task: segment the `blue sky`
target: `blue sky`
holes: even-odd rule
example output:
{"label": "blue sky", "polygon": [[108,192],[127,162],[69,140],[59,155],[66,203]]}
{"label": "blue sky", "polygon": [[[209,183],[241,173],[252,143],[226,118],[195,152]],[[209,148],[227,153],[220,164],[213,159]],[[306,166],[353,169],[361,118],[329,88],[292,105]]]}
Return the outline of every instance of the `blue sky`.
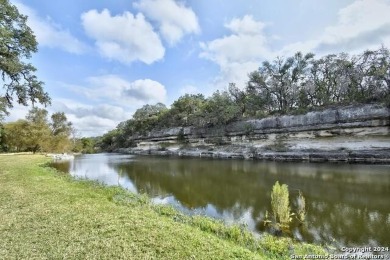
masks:
{"label": "blue sky", "polygon": [[[40,49],[30,60],[38,70],[37,74],[52,98],[52,105],[47,108],[50,112],[64,111],[81,136],[99,135],[113,128],[120,122],[130,118],[136,109],[147,103],[162,102],[169,106],[173,101],[185,93],[202,93],[207,96],[218,89],[224,89],[231,82],[244,89],[248,73],[254,70],[265,60],[291,55],[297,51],[314,52],[318,57],[330,53],[346,52],[355,53],[390,45],[390,0],[230,0],[139,0],[135,1],[123,0],[104,1],[88,0],[79,1],[11,0],[21,12],[29,17],[28,23],[35,33]],[[24,117],[29,108],[15,106],[7,120],[11,121]]]}

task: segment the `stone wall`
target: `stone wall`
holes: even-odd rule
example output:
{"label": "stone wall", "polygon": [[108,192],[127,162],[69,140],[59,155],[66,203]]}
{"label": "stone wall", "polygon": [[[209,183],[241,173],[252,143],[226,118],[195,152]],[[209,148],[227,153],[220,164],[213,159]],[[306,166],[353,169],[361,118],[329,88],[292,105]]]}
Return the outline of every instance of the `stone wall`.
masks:
{"label": "stone wall", "polygon": [[235,122],[225,126],[207,128],[185,127],[178,127],[152,131],[145,135],[137,135],[129,138],[137,144],[137,148],[125,148],[117,151],[136,154],[149,154],[212,157],[233,158],[251,158],[281,160],[337,161],[362,162],[390,162],[390,108],[381,105],[371,104],[365,105],[331,108],[321,111],[311,112],[301,115],[296,115],[272,117]]}
{"label": "stone wall", "polygon": [[195,144],[210,143],[214,140],[232,144],[241,142],[272,139],[271,140],[281,137],[313,138],[324,137],[357,136],[389,136],[390,122],[390,109],[384,106],[378,105],[362,105],[328,109],[316,112],[312,112],[302,115],[297,115],[273,117],[235,122],[231,124],[221,127],[202,128],[188,127],[178,127],[152,131],[145,135],[140,135],[129,137],[140,146],[147,144],[163,142],[177,142],[179,134],[189,142]]}

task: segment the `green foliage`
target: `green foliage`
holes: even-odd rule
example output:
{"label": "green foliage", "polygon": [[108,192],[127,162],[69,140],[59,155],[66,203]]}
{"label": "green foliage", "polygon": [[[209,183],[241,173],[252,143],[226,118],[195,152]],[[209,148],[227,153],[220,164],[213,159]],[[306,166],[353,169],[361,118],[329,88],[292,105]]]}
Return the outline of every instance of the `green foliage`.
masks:
{"label": "green foliage", "polygon": [[15,122],[11,122],[4,125],[4,129],[5,141],[6,145],[8,148],[7,150],[11,152],[21,152],[28,151],[31,141],[30,142],[29,130],[30,126],[28,121],[22,119]]}
{"label": "green foliage", "polygon": [[0,123],[4,120],[5,116],[6,114],[7,116],[7,105],[6,98],[0,96]]}
{"label": "green foliage", "polygon": [[119,130],[117,129],[113,129],[115,130],[112,130],[102,136],[97,143],[97,144],[102,150],[111,152],[112,151],[116,148],[117,139],[120,135],[119,134]]}
{"label": "green foliage", "polygon": [[48,113],[45,109],[35,108],[31,109],[26,117],[26,121],[22,119],[15,122],[4,124],[4,128],[2,140],[2,146],[5,147],[8,152],[23,152],[27,151],[38,152],[66,152],[72,150],[72,143],[70,139],[70,136],[73,129],[70,122],[68,122],[64,113],[55,113],[52,117],[52,122],[48,122]]}
{"label": "green foliage", "polygon": [[72,151],[86,154],[91,154],[97,152],[95,148],[97,140],[96,139],[98,138],[90,137],[82,137],[84,138],[79,138],[75,140],[75,144]]}
{"label": "green foliage", "polygon": [[51,115],[51,121],[49,124],[51,132],[51,145],[50,149],[51,151],[62,152],[69,151],[73,149],[74,143],[71,142],[71,135],[73,130],[72,123],[68,121],[66,115],[62,112],[58,112]]}
{"label": "green foliage", "polygon": [[239,106],[235,103],[231,97],[228,92],[222,92],[216,91],[207,101],[204,107],[203,116],[206,122],[206,125],[214,126],[217,125],[224,125],[240,118],[241,116],[241,112]]}
{"label": "green foliage", "polygon": [[387,48],[383,47],[374,51],[367,51],[359,55],[351,56],[343,53],[328,55],[319,59],[314,59],[312,54],[303,55],[298,53],[288,58],[277,58],[271,62],[265,61],[260,68],[250,74],[247,88],[248,96],[247,110],[249,115],[256,116],[259,110],[265,111],[269,114],[277,113],[282,114],[290,113],[296,110],[304,111],[310,108],[333,105],[375,102],[386,102],[390,94],[390,54]]}
{"label": "green foliage", "polygon": [[150,104],[145,105],[139,109],[137,109],[133,116],[133,119],[138,121],[147,120],[151,118],[156,117],[160,114],[166,111],[167,109],[165,105],[161,103],[157,103],[156,105],[148,105]]}
{"label": "green foliage", "polygon": [[187,94],[182,96],[172,104],[171,110],[169,114],[172,119],[168,121],[171,125],[186,126],[193,125],[200,126],[204,124],[203,113],[202,113],[204,105],[205,105],[206,101],[202,94]]}
{"label": "green foliage", "polygon": [[[170,109],[159,103],[155,105],[146,105],[136,111],[133,118],[119,124],[116,129],[102,136],[101,148],[111,150],[121,147],[128,147],[133,145],[132,136],[144,135],[153,130],[158,130],[164,128],[189,126],[202,127],[224,126],[232,122],[246,118],[261,118],[271,115],[296,114],[303,113],[325,106],[376,102],[390,104],[390,51],[384,47],[374,51],[367,51],[361,54],[352,56],[343,53],[339,54],[333,54],[317,59],[310,53],[304,55],[299,52],[291,57],[278,57],[272,61],[266,61],[262,63],[259,69],[249,74],[249,79],[245,88],[239,88],[233,83],[229,84],[228,91],[217,91],[207,98],[200,94],[194,95],[187,94],[174,101]],[[288,150],[283,140],[277,140],[268,148],[279,151]]]}
{"label": "green foliage", "polygon": [[43,125],[48,123],[48,118],[47,120],[48,112],[48,111],[44,109],[36,108],[38,107],[32,107],[34,108],[30,109],[25,119],[34,124],[36,124]]}
{"label": "green foliage", "polygon": [[4,126],[0,121],[0,153],[3,152],[7,152],[8,150],[8,146],[6,142],[5,135],[5,131]]}
{"label": "green foliage", "polygon": [[52,149],[50,149],[51,143],[51,130],[49,125],[47,116],[48,112],[44,109],[33,107],[29,112],[26,117],[28,124],[27,131],[28,129],[28,135],[27,139],[28,145],[28,150],[33,152],[44,151],[48,151]]}
{"label": "green foliage", "polygon": [[269,235],[264,235],[264,237],[261,242],[261,246],[268,252],[270,257],[275,257],[275,259],[280,259],[282,255],[284,255],[286,251],[286,248],[291,248],[292,246],[292,241],[286,238],[277,238],[273,236]]}
{"label": "green foliage", "polygon": [[48,160],[42,156],[20,155],[8,156],[0,155],[0,170],[5,174],[0,174],[1,189],[0,212],[2,219],[0,223],[0,259],[40,259],[45,258],[58,259],[66,256],[71,259],[118,259],[123,258],[146,259],[290,259],[290,255],[325,254],[325,250],[319,246],[298,243],[288,238],[280,238],[268,235],[258,238],[241,226],[227,226],[223,222],[201,216],[187,216],[168,206],[162,205],[154,205],[147,196],[134,194],[117,187],[109,187],[90,181],[73,180],[69,175],[57,174],[53,169],[37,165]]}
{"label": "green foliage", "polygon": [[248,93],[244,90],[239,89],[236,85],[235,83],[230,83],[229,86],[229,94],[231,97],[233,101],[238,107],[240,111],[242,117],[244,117],[246,115],[247,109],[248,97]]}
{"label": "green foliage", "polygon": [[52,114],[51,118],[52,122],[50,125],[51,125],[52,134],[55,136],[64,136],[68,137],[71,135],[72,127],[72,123],[67,121],[67,118],[64,112],[59,112]]}
{"label": "green foliage", "polygon": [[280,185],[278,181],[274,184],[271,195],[271,206],[275,222],[283,228],[288,228],[290,223],[292,220],[291,215],[291,211],[289,203],[289,195],[288,186],[285,184]]}
{"label": "green foliage", "polygon": [[32,30],[26,25],[27,17],[19,13],[16,7],[7,0],[0,0],[0,55],[0,70],[2,78],[3,91],[0,91],[0,114],[7,113],[7,108],[11,108],[15,98],[17,103],[25,105],[30,101],[33,103],[38,102],[46,105],[50,103],[50,99],[47,93],[43,89],[43,84],[34,74],[36,70],[32,65],[25,61],[31,57],[31,54],[37,51],[37,43]]}
{"label": "green foliage", "polygon": [[293,220],[292,216],[296,216],[296,218],[301,224],[305,221],[306,217],[306,204],[305,199],[303,195],[300,190],[296,202],[296,213],[292,213],[290,205],[289,196],[288,186],[285,184],[280,185],[278,181],[273,185],[271,196],[271,205],[273,220],[270,220],[268,212],[266,210],[263,222],[265,226],[271,227],[271,233],[283,234],[284,233],[289,233],[290,224]]}

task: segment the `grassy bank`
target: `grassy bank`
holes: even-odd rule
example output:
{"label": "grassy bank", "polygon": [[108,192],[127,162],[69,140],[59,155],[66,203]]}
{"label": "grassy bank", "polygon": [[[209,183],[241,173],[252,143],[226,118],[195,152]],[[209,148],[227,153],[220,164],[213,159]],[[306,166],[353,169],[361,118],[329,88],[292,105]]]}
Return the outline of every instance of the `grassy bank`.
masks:
{"label": "grassy bank", "polygon": [[48,161],[43,156],[27,155],[0,155],[0,259],[174,259],[290,259],[290,255],[317,254],[325,254],[321,247],[295,243],[288,239],[277,239],[271,236],[266,236],[260,240],[255,239],[251,234],[238,227],[228,227],[219,222],[203,217],[192,217],[186,216],[166,206],[153,205],[147,197],[131,194],[119,188],[107,187],[88,181],[77,181],[57,172],[51,168],[42,166]]}

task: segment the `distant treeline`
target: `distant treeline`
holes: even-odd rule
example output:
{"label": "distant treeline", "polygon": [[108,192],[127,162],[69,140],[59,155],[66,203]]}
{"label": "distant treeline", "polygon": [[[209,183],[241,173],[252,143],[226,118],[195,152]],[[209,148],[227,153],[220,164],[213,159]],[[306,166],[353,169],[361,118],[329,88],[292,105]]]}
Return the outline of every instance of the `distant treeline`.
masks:
{"label": "distant treeline", "polygon": [[21,119],[16,121],[2,124],[0,123],[0,152],[55,152],[59,153],[70,152],[76,152],[91,153],[95,152],[95,148],[96,138],[76,138],[76,131],[63,112],[58,112],[51,115],[50,120],[48,118],[48,111],[44,109],[35,107],[30,110],[25,119]]}
{"label": "distant treeline", "polygon": [[138,133],[145,133],[153,129],[182,126],[190,126],[205,127],[228,124],[233,121],[249,118],[259,118],[271,115],[280,115],[296,113],[303,113],[314,109],[337,105],[343,105],[374,102],[390,104],[390,53],[388,48],[383,47],[374,51],[366,51],[360,55],[333,54],[317,59],[311,53],[304,55],[299,52],[288,58],[278,57],[272,61],[264,61],[256,71],[249,74],[247,85],[240,89],[233,83],[229,84],[227,91],[217,91],[211,96],[206,98],[201,94],[192,95],[188,94],[182,96],[172,104],[171,108],[167,108],[164,104],[146,105],[136,111],[132,118],[119,124],[115,129],[102,136],[99,142],[100,147],[104,150],[108,150],[118,147],[127,147],[132,145],[128,137]]}

